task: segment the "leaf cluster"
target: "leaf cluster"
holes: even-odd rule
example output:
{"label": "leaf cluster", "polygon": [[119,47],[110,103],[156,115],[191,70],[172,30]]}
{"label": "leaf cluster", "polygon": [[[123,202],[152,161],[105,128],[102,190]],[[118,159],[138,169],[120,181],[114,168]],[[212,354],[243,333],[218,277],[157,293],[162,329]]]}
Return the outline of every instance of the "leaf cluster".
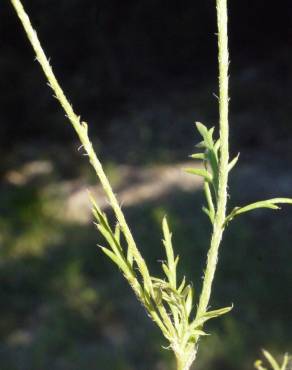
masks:
{"label": "leaf cluster", "polygon": [[195,315],[195,298],[193,285],[187,283],[185,277],[179,282],[177,276],[177,269],[179,261],[179,256],[175,256],[172,243],[172,237],[166,217],[162,222],[163,238],[162,242],[165,250],[166,260],[162,263],[162,267],[164,278],[151,276],[146,280],[144,272],[131,256],[129,252],[130,249],[119,223],[112,227],[109,222],[106,215],[98,206],[91,196],[91,201],[93,206],[92,210],[96,221],[96,226],[107,242],[107,246],[100,246],[102,252],[116,264],[134,291],[139,300],[145,308],[148,314],[159,327],[175,352],[191,351],[196,344],[200,336],[207,335],[203,330],[203,326],[208,320],[222,315],[230,311],[233,307],[228,307],[206,312],[200,316]]}
{"label": "leaf cluster", "polygon": [[[262,350],[262,352],[268,365],[269,365],[272,370],[288,370],[289,359],[289,355],[286,353],[283,358],[282,364],[279,364],[275,358],[267,351],[266,350]],[[261,360],[257,360],[254,365],[257,370],[268,370],[268,368],[263,365],[263,361]]]}
{"label": "leaf cluster", "polygon": [[[230,311],[233,307],[227,307],[211,311],[206,310],[202,312],[196,310],[198,303],[195,298],[193,285],[186,282],[185,277],[178,282],[177,270],[180,256],[175,256],[172,243],[172,237],[166,217],[162,221],[163,240],[162,240],[166,255],[166,259],[162,264],[163,277],[153,277],[148,270],[147,265],[141,256],[133,255],[133,246],[121,224],[117,221],[114,227],[110,225],[106,215],[98,206],[92,197],[91,198],[96,225],[99,231],[107,242],[107,246],[100,246],[102,251],[121,271],[151,318],[159,327],[175,353],[193,350],[201,336],[207,335],[204,329],[204,325],[208,320],[222,315]],[[190,156],[194,159],[202,160],[204,166],[200,168],[186,168],[188,173],[203,177],[204,181],[204,190],[206,201],[203,211],[207,214],[212,224],[214,223],[218,205],[219,178],[220,140],[213,140],[214,128],[209,129],[201,123],[197,123],[196,127],[203,140],[196,146],[203,151]],[[232,219],[241,214],[260,208],[280,209],[277,204],[286,203],[292,204],[292,200],[288,198],[275,198],[268,200],[260,201],[241,207],[235,207],[226,217],[224,223],[220,226],[224,228]],[[228,164],[228,171],[231,171],[238,161],[239,154]]]}
{"label": "leaf cluster", "polygon": [[[202,160],[203,164],[203,167],[187,168],[185,169],[188,173],[202,177],[204,181],[204,191],[207,205],[203,207],[203,211],[207,214],[212,224],[214,224],[215,215],[217,210],[217,206],[219,181],[219,163],[220,139],[213,140],[214,128],[209,129],[201,123],[197,121],[196,126],[197,130],[202,138],[202,141],[195,146],[203,151],[191,155],[191,158],[198,160]],[[288,198],[271,198],[273,199],[264,200],[249,204],[245,206],[235,206],[226,217],[222,226],[223,228],[232,220],[239,215],[248,212],[261,208],[267,208],[275,210],[279,210],[281,208],[277,204],[292,204],[292,199]],[[231,171],[237,163],[239,158],[239,153],[228,165],[228,171]]]}

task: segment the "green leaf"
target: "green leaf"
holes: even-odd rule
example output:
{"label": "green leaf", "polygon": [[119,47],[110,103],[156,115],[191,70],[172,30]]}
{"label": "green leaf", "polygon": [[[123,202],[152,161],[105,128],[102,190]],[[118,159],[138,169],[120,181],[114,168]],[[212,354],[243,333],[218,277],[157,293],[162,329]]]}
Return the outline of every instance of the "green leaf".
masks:
{"label": "green leaf", "polygon": [[204,160],[205,158],[205,154],[203,153],[194,153],[196,154],[192,154],[190,157],[193,159],[197,159]]}
{"label": "green leaf", "polygon": [[153,298],[156,304],[159,305],[162,303],[162,292],[161,288],[154,288],[154,296]]}
{"label": "green leaf", "polygon": [[122,263],[122,262],[118,256],[110,250],[107,248],[100,246],[99,246],[106,255],[119,267],[123,270]]}
{"label": "green leaf", "polygon": [[228,168],[229,173],[234,167],[237,163],[240,155],[240,153],[238,153],[236,157],[229,163]]}
{"label": "green leaf", "polygon": [[206,126],[199,122],[196,122],[196,125],[197,129],[201,135],[203,137],[206,148],[211,149],[213,148],[214,144],[212,136],[213,134],[214,128],[211,128],[209,131]]}
{"label": "green leaf", "polygon": [[217,154],[220,147],[220,139],[219,139],[215,142],[214,149],[214,150],[216,153]]}
{"label": "green leaf", "polygon": [[208,206],[208,210],[204,207],[203,206],[203,211],[207,214],[210,219],[212,224],[213,224],[215,215],[215,208],[213,202],[212,195],[209,184],[210,183],[204,182],[204,191]]}
{"label": "green leaf", "polygon": [[194,329],[190,338],[190,339],[194,338],[193,339],[197,340],[199,336],[206,336],[211,335],[207,333],[204,331],[199,329],[195,329],[195,331]]}
{"label": "green leaf", "polygon": [[209,209],[204,206],[203,205],[202,210],[206,215],[207,215],[213,225],[214,222],[214,215]]}
{"label": "green leaf", "polygon": [[276,204],[292,204],[292,199],[288,198],[274,198],[268,200],[260,201],[253,203],[243,207],[235,207],[227,217],[226,216],[225,224],[232,220],[232,219],[240,214],[251,211],[261,208],[267,208],[277,210],[281,208]]}
{"label": "green leaf", "polygon": [[198,143],[195,145],[195,147],[200,149],[204,148],[205,150],[206,146],[205,141],[202,141]]}
{"label": "green leaf", "polygon": [[188,173],[196,175],[202,177],[208,182],[212,182],[212,176],[208,171],[204,169],[192,168],[187,168],[184,170]]}
{"label": "green leaf", "polygon": [[205,318],[207,318],[207,320],[213,318],[218,317],[225,314],[229,312],[233,309],[233,304],[232,306],[226,307],[223,308],[210,311],[207,311],[204,315]]}
{"label": "green leaf", "polygon": [[[285,354],[283,360],[281,367],[279,364],[273,356],[267,351],[263,349],[262,352],[265,358],[273,370],[287,370],[288,362],[289,362],[289,358],[288,354]],[[254,365],[257,370],[267,370],[267,368],[263,366],[263,362],[261,360],[257,360],[254,364]]]}
{"label": "green leaf", "polygon": [[193,327],[195,328],[200,327],[207,321],[213,318],[215,318],[223,315],[231,311],[233,307],[234,306],[229,306],[231,307],[227,307],[215,310],[205,312],[203,315],[196,318],[192,324]]}
{"label": "green leaf", "polygon": [[99,224],[98,223],[97,227],[100,232],[104,237],[110,246],[113,251],[117,256],[121,256],[123,253],[121,246],[120,246],[111,230],[107,230],[103,225]]}
{"label": "green leaf", "polygon": [[172,235],[170,232],[166,217],[163,218],[162,226],[164,238],[163,243],[165,247],[167,259],[168,267],[167,265],[167,270],[163,270],[168,272],[168,278],[171,285],[175,290],[176,288],[176,268],[178,261],[179,260],[175,261],[174,253],[172,243]]}
{"label": "green leaf", "polygon": [[189,316],[193,307],[193,290],[191,286],[190,288],[187,295],[185,302],[186,312],[187,310],[187,315]]}
{"label": "green leaf", "polygon": [[186,281],[184,276],[183,279],[178,289],[177,290],[180,295],[183,290],[185,286],[185,283]]}
{"label": "green leaf", "polygon": [[195,329],[195,331],[194,329],[189,337],[189,342],[193,343],[197,343],[198,340],[200,336],[207,336],[211,334],[209,334],[204,331],[199,329]]}
{"label": "green leaf", "polygon": [[281,370],[281,369],[274,357],[267,351],[263,349],[263,351],[262,349],[263,354],[271,366],[272,366],[273,370]]}
{"label": "green leaf", "polygon": [[163,287],[168,286],[168,283],[164,280],[160,278],[152,277],[151,275],[151,279],[153,282],[153,286],[159,287]]}
{"label": "green leaf", "polygon": [[116,240],[120,245],[120,226],[117,222],[115,229],[115,230],[114,236]]}
{"label": "green leaf", "polygon": [[255,361],[254,365],[257,370],[266,370],[268,369],[262,366],[262,361],[260,360],[256,360],[258,361]]}
{"label": "green leaf", "polygon": [[163,262],[162,267],[164,272],[168,280],[171,280],[170,273],[168,266],[164,263]]}
{"label": "green leaf", "polygon": [[283,362],[281,368],[281,370],[288,370],[289,355],[286,353],[284,356]]}
{"label": "green leaf", "polygon": [[[217,182],[219,172],[218,167],[218,158],[216,153],[213,149],[211,150],[207,150],[206,153],[207,158],[209,163],[211,167],[214,180],[216,179]],[[216,184],[217,186],[217,183]]]}
{"label": "green leaf", "polygon": [[204,139],[206,138],[208,134],[208,130],[206,126],[203,124],[199,122],[194,123],[196,124],[196,127],[199,132]]}

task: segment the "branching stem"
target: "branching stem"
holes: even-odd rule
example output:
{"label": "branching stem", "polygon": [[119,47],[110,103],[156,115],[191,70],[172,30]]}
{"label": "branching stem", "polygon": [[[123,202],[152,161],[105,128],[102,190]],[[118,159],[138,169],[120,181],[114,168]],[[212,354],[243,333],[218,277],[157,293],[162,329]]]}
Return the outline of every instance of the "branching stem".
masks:
{"label": "branching stem", "polygon": [[[228,69],[229,65],[227,25],[227,0],[216,0],[217,6],[218,32],[219,60],[219,102],[220,124],[220,146],[218,192],[217,205],[216,209],[211,207],[212,200],[209,188],[205,189],[214,220],[213,228],[204,279],[196,317],[202,316],[208,308],[218,257],[218,252],[224,230],[226,214],[228,171],[229,154],[228,139],[228,106],[229,102],[228,91]],[[74,111],[57,80],[35,32],[20,0],[10,0],[19,17],[30,42],[36,54],[37,59],[41,66],[50,86],[76,132],[88,157],[99,179],[127,242],[128,246],[127,260],[131,266],[136,263],[144,281],[144,289],[149,297],[154,297],[152,281],[146,264],[137,247],[119,204],[100,162],[95,153],[88,135],[88,127]],[[158,325],[166,337],[170,340],[177,359],[177,370],[189,370],[196,357],[197,343],[193,342],[188,343],[189,335],[181,336],[180,330],[187,330],[184,323],[179,323],[184,326],[177,328],[178,318],[172,320],[162,304],[157,304],[157,311],[150,301],[148,309],[153,319]],[[137,296],[141,298],[141,287],[136,284],[131,284]],[[183,316],[187,316],[185,310]]]}

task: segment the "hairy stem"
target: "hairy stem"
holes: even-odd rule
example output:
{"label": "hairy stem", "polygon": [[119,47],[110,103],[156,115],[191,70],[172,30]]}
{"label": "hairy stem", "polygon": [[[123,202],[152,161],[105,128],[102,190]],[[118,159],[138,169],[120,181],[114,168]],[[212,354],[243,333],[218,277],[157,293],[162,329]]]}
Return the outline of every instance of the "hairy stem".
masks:
{"label": "hairy stem", "polygon": [[36,54],[36,58],[40,64],[50,86],[54,92],[55,96],[61,105],[77,134],[88,157],[90,162],[94,169],[101,183],[106,195],[118,221],[127,241],[129,248],[130,259],[134,258],[143,277],[146,289],[151,290],[151,281],[147,266],[138,249],[120,207],[115,195],[100,162],[95,153],[87,132],[87,124],[81,121],[80,116],[76,115],[71,105],[65,95],[54,74],[47,57],[44,52],[37,35],[31,24],[30,20],[19,0],[10,0],[23,26],[29,40]]}
{"label": "hairy stem", "polygon": [[216,0],[217,10],[218,35],[219,61],[219,99],[220,131],[220,147],[219,170],[219,178],[218,199],[212,234],[211,238],[210,247],[207,258],[207,262],[202,289],[197,312],[198,317],[206,312],[210,299],[213,282],[217,264],[219,247],[221,242],[224,229],[224,223],[226,215],[227,194],[228,176],[229,148],[228,138],[229,134],[228,114],[229,98],[228,93],[229,79],[228,72],[229,64],[228,41],[228,27],[227,0]]}
{"label": "hairy stem", "polygon": [[188,351],[183,352],[179,355],[177,355],[177,370],[190,370],[190,369],[192,365],[195,360],[196,356],[196,350],[194,347],[190,352]]}

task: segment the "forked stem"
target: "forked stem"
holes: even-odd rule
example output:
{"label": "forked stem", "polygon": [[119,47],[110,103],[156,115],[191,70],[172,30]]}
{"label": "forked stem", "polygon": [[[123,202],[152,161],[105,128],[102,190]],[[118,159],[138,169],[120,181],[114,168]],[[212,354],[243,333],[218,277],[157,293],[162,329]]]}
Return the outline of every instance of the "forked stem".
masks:
{"label": "forked stem", "polygon": [[[216,0],[217,8],[218,34],[219,58],[219,102],[220,124],[220,145],[218,193],[217,209],[216,209],[210,246],[207,258],[207,262],[201,295],[198,306],[197,317],[201,316],[206,312],[210,300],[212,285],[214,278],[218,256],[218,252],[222,237],[226,215],[229,152],[228,141],[228,63],[229,65],[228,48],[227,23],[227,0]],[[56,97],[60,103],[75,130],[94,169],[101,183],[127,241],[128,247],[128,259],[131,265],[135,261],[144,280],[144,287],[150,297],[154,297],[152,281],[147,266],[138,249],[113,191],[100,162],[95,153],[88,135],[86,123],[81,121],[80,117],[75,114],[71,105],[65,95],[54,74],[37,36],[23,7],[20,0],[10,0],[18,15],[35,52],[38,60]],[[189,370],[196,357],[197,343],[195,340],[188,348],[184,342],[177,349],[173,347],[177,360],[177,370]],[[174,338],[176,333],[173,327],[173,323],[162,305],[159,310],[163,323],[155,311],[152,316],[164,333],[165,331],[164,324],[168,325],[171,336]],[[138,297],[140,294],[135,291]]]}

